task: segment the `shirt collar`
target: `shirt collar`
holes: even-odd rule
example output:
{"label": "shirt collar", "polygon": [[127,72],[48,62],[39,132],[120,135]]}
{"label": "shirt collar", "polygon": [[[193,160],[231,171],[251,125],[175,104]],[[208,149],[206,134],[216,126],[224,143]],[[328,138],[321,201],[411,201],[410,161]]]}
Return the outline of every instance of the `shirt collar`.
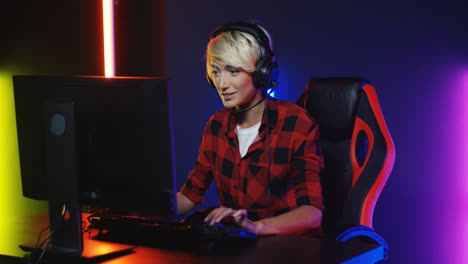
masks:
{"label": "shirt collar", "polygon": [[[264,111],[259,131],[260,132],[264,130],[266,126],[266,117],[265,113],[268,113],[268,123],[270,130],[274,129],[276,126],[278,118],[278,100],[270,97],[268,97],[266,101],[266,111]],[[225,128],[225,132],[227,136],[233,138],[236,134],[237,116],[231,112],[227,115],[227,119]]]}

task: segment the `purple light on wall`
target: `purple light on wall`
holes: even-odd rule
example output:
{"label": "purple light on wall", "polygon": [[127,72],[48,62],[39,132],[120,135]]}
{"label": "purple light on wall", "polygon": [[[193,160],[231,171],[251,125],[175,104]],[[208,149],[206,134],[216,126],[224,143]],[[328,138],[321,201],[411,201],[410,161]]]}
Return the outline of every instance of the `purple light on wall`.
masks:
{"label": "purple light on wall", "polygon": [[461,162],[463,165],[461,176],[461,181],[464,182],[463,187],[461,191],[461,196],[462,206],[460,214],[461,214],[461,220],[463,231],[461,235],[463,239],[459,252],[462,254],[460,263],[468,263],[468,67],[466,67],[463,73],[462,82],[462,91],[463,109],[461,115],[463,120],[462,124],[463,138],[462,154],[461,156],[463,160]]}
{"label": "purple light on wall", "polygon": [[446,125],[445,139],[450,147],[449,155],[441,165],[447,168],[446,174],[443,175],[447,182],[445,195],[447,195],[446,202],[448,207],[441,211],[448,211],[448,216],[444,228],[447,236],[444,240],[444,255],[446,260],[450,259],[449,263],[468,263],[468,67],[466,64],[462,70],[454,71],[452,85],[445,87],[446,91],[450,96],[447,114],[447,123],[442,125]]}

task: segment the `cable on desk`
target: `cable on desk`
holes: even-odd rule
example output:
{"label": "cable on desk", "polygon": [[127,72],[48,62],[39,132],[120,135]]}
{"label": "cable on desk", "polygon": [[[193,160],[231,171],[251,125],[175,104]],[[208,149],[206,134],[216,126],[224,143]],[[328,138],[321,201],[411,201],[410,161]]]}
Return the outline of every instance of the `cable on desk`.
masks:
{"label": "cable on desk", "polygon": [[[42,235],[45,230],[50,229],[50,226],[48,226],[44,228],[39,232],[38,238],[35,245],[30,254],[25,256],[24,259],[28,264],[31,263],[39,264],[42,258],[50,244],[52,238],[55,232],[55,230],[51,230],[47,235],[41,242],[41,239]],[[41,252],[39,256],[37,256],[37,254],[40,250]]]}
{"label": "cable on desk", "polygon": [[39,264],[43,256],[50,244],[52,238],[55,231],[56,230],[52,230],[46,237],[44,240],[41,244],[39,250],[46,242],[46,244],[43,249],[41,253],[36,262],[36,264]]}
{"label": "cable on desk", "polygon": [[34,248],[37,248],[39,246],[39,242],[42,236],[42,234],[45,230],[50,229],[50,225],[42,229],[39,233],[36,243]]}

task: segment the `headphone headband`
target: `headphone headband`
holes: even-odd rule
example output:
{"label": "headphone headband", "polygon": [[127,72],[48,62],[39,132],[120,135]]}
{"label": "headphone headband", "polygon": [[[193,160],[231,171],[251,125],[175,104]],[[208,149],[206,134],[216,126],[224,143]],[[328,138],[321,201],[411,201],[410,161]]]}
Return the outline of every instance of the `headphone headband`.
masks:
{"label": "headphone headband", "polygon": [[265,49],[265,53],[274,58],[274,54],[271,48],[270,41],[269,37],[266,34],[262,28],[255,24],[246,22],[233,22],[235,23],[230,23],[222,25],[216,28],[213,32],[211,38],[215,38],[222,33],[232,31],[238,31],[246,33],[254,37],[257,41],[259,45]]}

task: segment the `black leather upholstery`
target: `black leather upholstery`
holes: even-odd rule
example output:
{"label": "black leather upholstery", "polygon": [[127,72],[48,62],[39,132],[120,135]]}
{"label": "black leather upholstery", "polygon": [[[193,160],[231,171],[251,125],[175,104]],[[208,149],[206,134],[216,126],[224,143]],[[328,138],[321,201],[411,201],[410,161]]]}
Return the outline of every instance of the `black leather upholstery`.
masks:
{"label": "black leather upholstery", "polygon": [[307,109],[317,121],[320,125],[321,139],[326,140],[343,140],[350,139],[353,130],[357,107],[360,97],[361,85],[365,80],[361,78],[314,78],[309,81],[305,91],[298,100],[298,104]]}
{"label": "black leather upholstery", "polygon": [[322,223],[322,228],[326,234],[336,234],[351,226],[362,225],[372,227],[372,215],[375,203],[393,166],[394,158],[394,147],[378,104],[374,88],[364,78],[314,78],[309,81],[305,90],[296,103],[308,110],[312,117],[318,121],[321,145],[325,166],[325,170],[321,178],[325,208]]}

